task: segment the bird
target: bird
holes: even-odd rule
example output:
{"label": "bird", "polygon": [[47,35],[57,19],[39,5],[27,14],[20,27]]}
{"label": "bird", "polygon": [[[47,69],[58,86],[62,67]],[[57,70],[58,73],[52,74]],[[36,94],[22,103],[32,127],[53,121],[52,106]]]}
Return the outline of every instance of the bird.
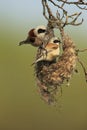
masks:
{"label": "bird", "polygon": [[59,56],[60,52],[60,43],[61,43],[60,39],[56,37],[52,37],[46,45],[44,49],[42,47],[41,51],[40,49],[41,55],[37,57],[36,61],[35,62],[34,61],[32,65],[37,63],[41,61],[46,61],[50,62],[53,61]]}
{"label": "bird", "polygon": [[46,27],[44,25],[40,25],[35,28],[32,28],[28,33],[28,34],[27,38],[23,41],[20,42],[19,45],[20,46],[24,44],[30,44],[35,47],[38,47],[42,45],[43,44],[43,40],[45,36],[47,28],[46,30]]}

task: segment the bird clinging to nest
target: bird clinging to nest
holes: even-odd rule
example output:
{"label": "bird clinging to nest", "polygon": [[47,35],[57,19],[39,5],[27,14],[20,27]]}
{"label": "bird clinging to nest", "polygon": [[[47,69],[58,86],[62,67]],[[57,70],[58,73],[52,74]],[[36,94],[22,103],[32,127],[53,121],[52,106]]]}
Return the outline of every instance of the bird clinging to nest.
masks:
{"label": "bird clinging to nest", "polygon": [[56,37],[52,37],[47,44],[46,44],[44,48],[39,48],[40,53],[37,54],[37,57],[35,62],[33,63],[35,64],[41,61],[47,61],[51,62],[55,60],[57,60],[55,59],[59,56],[60,52],[60,43],[61,43],[60,39],[59,39]]}

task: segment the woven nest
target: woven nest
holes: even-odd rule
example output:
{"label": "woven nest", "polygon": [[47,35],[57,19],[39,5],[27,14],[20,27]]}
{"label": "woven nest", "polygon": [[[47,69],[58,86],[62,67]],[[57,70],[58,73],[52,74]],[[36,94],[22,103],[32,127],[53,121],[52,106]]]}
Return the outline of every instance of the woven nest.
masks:
{"label": "woven nest", "polygon": [[[55,102],[56,100],[56,93],[58,93],[60,86],[64,83],[62,82],[66,81],[68,82],[71,77],[73,72],[74,72],[76,64],[77,59],[77,55],[75,49],[75,45],[72,40],[69,36],[64,34],[62,37],[62,41],[63,45],[62,43],[63,52],[61,56],[58,57],[60,58],[56,61],[49,62],[45,61],[41,61],[36,64],[35,65],[35,70],[37,82],[37,84],[39,87],[39,91],[41,95],[41,96],[47,103],[51,104]],[[37,51],[37,57],[39,54],[39,48]]]}

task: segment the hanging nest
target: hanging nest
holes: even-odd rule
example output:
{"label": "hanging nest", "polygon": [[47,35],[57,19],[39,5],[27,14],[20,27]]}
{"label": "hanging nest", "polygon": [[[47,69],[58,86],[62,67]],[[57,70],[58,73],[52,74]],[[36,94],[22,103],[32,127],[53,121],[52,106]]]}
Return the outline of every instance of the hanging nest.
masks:
{"label": "hanging nest", "polygon": [[[78,72],[76,69],[76,62],[78,61],[81,65],[83,69],[85,76],[87,82],[87,72],[83,64],[79,59],[78,54],[78,52],[84,52],[86,49],[81,50],[77,49],[77,51],[75,45],[69,35],[65,34],[64,30],[65,26],[69,25],[76,26],[81,25],[83,22],[83,18],[80,22],[76,22],[81,14],[83,13],[81,12],[77,13],[69,14],[70,12],[65,7],[65,5],[69,6],[74,5],[78,8],[82,10],[87,10],[86,6],[87,4],[87,3],[82,1],[74,2],[66,0],[64,1],[62,0],[53,2],[55,1],[51,0],[42,0],[43,12],[43,14],[45,18],[48,22],[47,27],[48,33],[49,35],[44,38],[43,45],[45,45],[48,43],[49,39],[56,35],[54,35],[54,33],[53,29],[56,28],[60,31],[61,38],[62,42],[62,51],[63,49],[62,55],[59,56],[58,60],[50,62],[44,61],[39,61],[39,62],[35,64],[35,72],[36,76],[37,84],[39,87],[39,91],[41,95],[42,98],[49,104],[55,103],[56,99],[56,94],[60,92],[61,88],[61,86],[64,82],[65,81],[69,82],[73,72]],[[56,8],[58,9],[56,13],[56,16],[54,16],[49,5],[50,3]],[[39,56],[41,51],[40,48],[37,51],[36,60]],[[82,5],[83,7],[80,6]]]}
{"label": "hanging nest", "polygon": [[[76,49],[76,47],[69,35],[65,34],[64,28],[69,25],[76,26],[81,25],[83,22],[83,17],[80,22],[77,22],[78,19],[82,12],[77,13],[73,11],[74,13],[71,14],[70,12],[71,11],[66,8],[65,9],[65,5],[69,6],[74,5],[81,10],[87,10],[87,2],[86,2],[83,0],[74,1],[66,0],[55,0],[55,2],[52,0],[42,0],[43,12],[43,14],[45,18],[48,22],[47,27],[47,33],[44,38],[42,42],[44,44],[38,48],[36,56],[36,60],[39,58],[42,50],[41,50],[42,48],[45,49],[44,47],[49,43],[50,39],[55,36],[54,31],[55,28],[59,30],[61,38],[62,44],[62,55],[59,56],[58,59],[55,60],[50,62],[48,61],[43,61],[35,62],[35,71],[36,81],[39,88],[39,93],[40,93],[42,98],[49,104],[55,103],[56,99],[56,94],[60,92],[61,88],[61,86],[64,82],[65,81],[69,83],[69,81],[71,77],[73,72],[78,72],[76,69],[76,62],[78,61],[81,65],[83,69],[85,76],[87,82],[87,72],[83,64],[80,60],[78,56],[78,52],[82,52],[87,51],[87,49],[83,49],[83,50]],[[56,14],[55,16],[51,10],[50,5],[51,4],[56,8],[57,8]]]}
{"label": "hanging nest", "polygon": [[[56,94],[58,91],[60,87],[63,83],[65,81],[69,82],[70,79],[75,69],[77,59],[77,55],[75,45],[72,40],[69,36],[63,33],[62,41],[63,43],[63,52],[61,56],[59,57],[58,61],[54,62],[56,61],[51,62],[43,61],[38,62],[35,66],[35,70],[37,81],[38,87],[39,85],[40,94],[41,94],[43,99],[50,104],[55,102],[56,98],[55,99]],[[37,52],[37,58],[39,54],[39,52],[38,54],[39,49]]]}

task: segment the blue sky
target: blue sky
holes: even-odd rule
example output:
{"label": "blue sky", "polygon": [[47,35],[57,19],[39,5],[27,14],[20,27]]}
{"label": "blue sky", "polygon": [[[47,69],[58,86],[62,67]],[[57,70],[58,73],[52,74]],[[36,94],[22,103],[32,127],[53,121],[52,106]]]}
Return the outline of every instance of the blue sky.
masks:
{"label": "blue sky", "polygon": [[39,18],[40,18],[42,10],[42,8],[40,0],[33,0],[35,1],[31,0],[0,0],[0,14],[2,18],[2,19],[6,20],[5,19],[10,21],[10,20],[12,21],[21,22],[22,25],[22,22],[26,22],[28,20],[31,24],[34,18],[35,22],[36,22],[40,19],[36,18],[39,16]]}
{"label": "blue sky", "polygon": [[[0,28],[3,27],[3,28],[8,30],[9,28],[14,31],[17,32],[20,30],[22,32],[26,33],[26,31],[27,31],[34,26],[36,26],[40,24],[43,25],[41,24],[46,24],[46,22],[47,22],[43,16],[42,11],[43,11],[42,8],[41,0],[0,0]],[[87,11],[83,11],[82,17],[85,19],[83,25],[79,27],[78,30],[79,32],[79,28],[84,32],[82,32],[83,34],[86,30],[87,32]],[[77,12],[77,8],[73,7],[71,11],[73,11],[73,10]],[[55,11],[54,7],[51,6],[53,11]],[[75,27],[71,30],[74,30],[72,31],[76,32],[76,30],[74,31]],[[70,8],[69,9],[70,11]]]}
{"label": "blue sky", "polygon": [[[31,22],[33,21],[36,22],[42,20],[43,20],[42,11],[42,9],[41,0],[0,0],[0,16],[1,14],[0,18],[2,15],[2,19],[5,18],[10,19],[11,17],[11,20],[23,21],[23,22],[27,20]],[[87,11],[83,13],[83,16],[85,16],[85,13],[87,15],[86,13]],[[73,7],[73,9],[77,11],[76,8]]]}

